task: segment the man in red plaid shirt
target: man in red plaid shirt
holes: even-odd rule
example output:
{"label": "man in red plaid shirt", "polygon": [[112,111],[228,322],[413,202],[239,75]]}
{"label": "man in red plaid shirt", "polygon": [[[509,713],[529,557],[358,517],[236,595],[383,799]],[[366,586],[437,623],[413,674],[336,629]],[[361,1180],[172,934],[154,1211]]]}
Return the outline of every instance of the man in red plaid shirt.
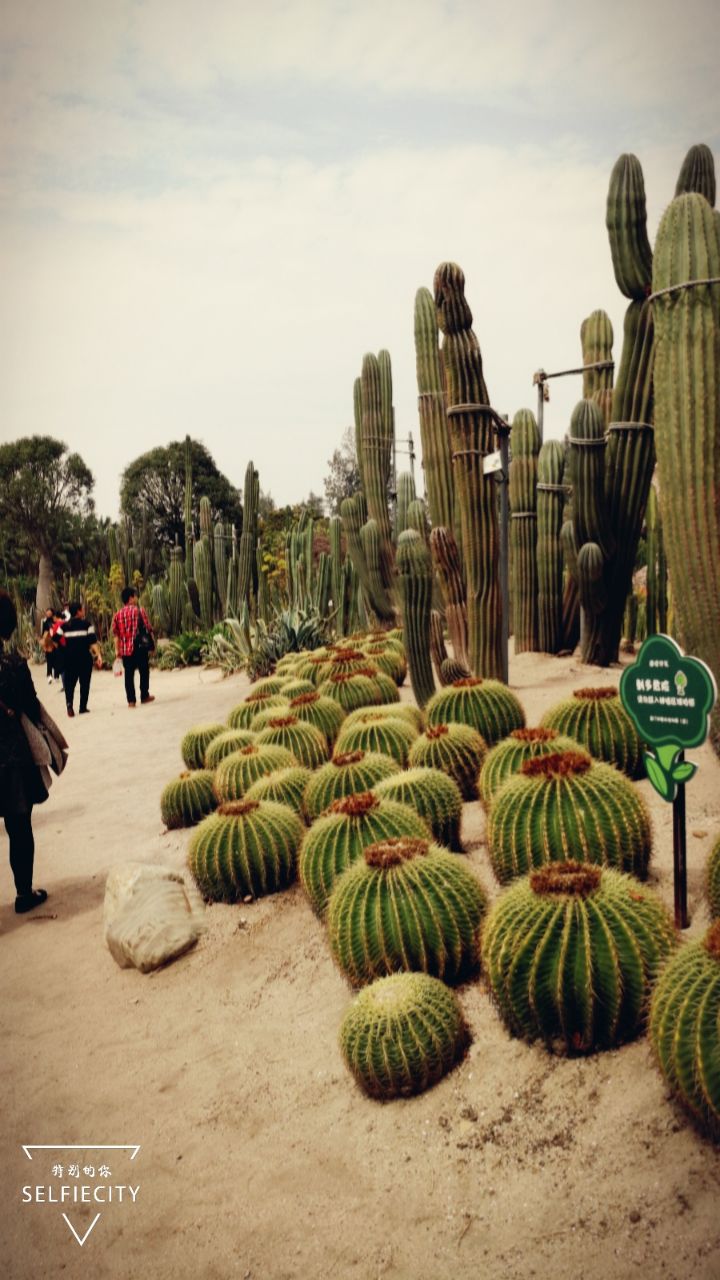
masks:
{"label": "man in red plaid shirt", "polygon": [[140,683],[140,698],[142,705],[156,700],[149,694],[149,654],[156,647],[151,625],[146,612],[138,605],[136,588],[126,586],[122,592],[123,607],[114,615],[112,622],[112,632],[115,639],[116,656],[122,659],[128,708],[134,709],[136,705],[135,672],[139,671]]}

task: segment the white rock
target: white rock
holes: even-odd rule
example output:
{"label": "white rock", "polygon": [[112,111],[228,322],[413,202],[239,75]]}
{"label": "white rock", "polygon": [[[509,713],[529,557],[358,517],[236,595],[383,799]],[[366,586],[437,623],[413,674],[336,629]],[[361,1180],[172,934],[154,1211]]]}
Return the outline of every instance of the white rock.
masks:
{"label": "white rock", "polygon": [[107,878],[104,906],[104,932],[109,950],[120,967],[135,967],[146,973],[175,958],[193,946],[204,928],[204,906],[194,887],[188,887],[180,873],[163,866],[129,862],[112,868]]}

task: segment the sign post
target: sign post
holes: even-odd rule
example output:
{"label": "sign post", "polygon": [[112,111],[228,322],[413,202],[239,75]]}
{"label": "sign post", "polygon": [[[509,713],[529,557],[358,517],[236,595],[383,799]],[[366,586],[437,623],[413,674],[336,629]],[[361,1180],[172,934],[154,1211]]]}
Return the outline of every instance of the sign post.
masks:
{"label": "sign post", "polygon": [[623,671],[620,681],[620,698],[646,747],[644,758],[649,780],[662,799],[673,804],[673,839],[675,918],[676,927],[684,929],[688,927],[685,808],[685,785],[696,774],[697,766],[684,758],[685,749],[702,745],[708,735],[710,714],[717,697],[717,688],[711,669],[699,659],[686,655],[672,638],[661,634],[653,634],[643,642],[636,661]]}

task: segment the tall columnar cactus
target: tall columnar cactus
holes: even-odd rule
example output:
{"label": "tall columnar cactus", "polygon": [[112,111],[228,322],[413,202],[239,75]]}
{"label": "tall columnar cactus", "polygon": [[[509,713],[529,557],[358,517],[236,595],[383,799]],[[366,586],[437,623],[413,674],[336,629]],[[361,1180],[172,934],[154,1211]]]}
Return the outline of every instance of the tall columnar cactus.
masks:
{"label": "tall columnar cactus", "polygon": [[664,543],[661,507],[655,487],[651,486],[649,493],[646,514],[647,584],[646,616],[647,622],[647,634],[666,633],[668,625],[668,597],[667,564]]}
{"label": "tall columnar cactus", "polygon": [[330,559],[330,595],[334,619],[334,627],[336,636],[345,636],[346,630],[345,581],[342,548],[342,519],[338,516],[332,516],[329,521]]}
{"label": "tall columnar cactus", "polygon": [[716,197],[716,183],[714,159],[710,148],[703,143],[691,146],[682,164],[675,189],[675,196],[693,192],[703,195],[710,205],[714,208]]}
{"label": "tall columnar cactus", "polygon": [[158,631],[166,635],[171,634],[171,619],[170,594],[165,582],[154,583],[152,590],[152,597],[151,608],[153,624]]}
{"label": "tall columnar cactus", "polygon": [[204,535],[195,543],[194,556],[195,580],[197,584],[200,604],[200,613],[202,625],[205,630],[210,630],[213,624],[213,594],[212,563],[209,539]]}
{"label": "tall columnar cactus", "polygon": [[570,751],[577,752],[582,750],[579,743],[553,729],[534,727],[514,730],[509,736],[496,744],[489,752],[481,769],[478,785],[479,796],[484,806],[489,808],[498,792],[509,779],[518,773],[525,762],[538,757]]}
{"label": "tall columnar cactus", "polygon": [[308,815],[311,819],[317,818],[328,809],[334,801],[371,790],[378,782],[398,772],[401,768],[396,760],[386,756],[361,750],[346,754],[336,753],[329,762],[314,772],[305,791],[305,804]]}
{"label": "tall columnar cactus", "polygon": [[324,915],[332,891],[338,879],[361,855],[365,848],[377,841],[400,836],[428,839],[429,826],[411,806],[391,800],[382,800],[369,791],[335,800],[323,814],[315,820],[304,838],[299,855],[299,873],[301,882],[316,913]]}
{"label": "tall columnar cactus", "polygon": [[191,437],[186,435],[184,445],[184,525],[185,547],[185,576],[189,579],[193,577],[194,569],[193,534],[193,492],[192,469],[192,446]]}
{"label": "tall columnar cactus", "polygon": [[408,507],[416,498],[415,482],[411,473],[403,472],[398,476],[397,487],[397,506],[395,526],[395,535],[396,541],[408,526]]}
{"label": "tall columnar cactus", "polygon": [[537,498],[536,491],[540,435],[535,418],[530,410],[524,409],[514,415],[511,434],[513,455],[509,470],[509,494],[511,510],[510,542],[513,631],[515,652],[535,651],[538,647],[537,574],[536,546],[537,542]]}
{"label": "tall columnar cactus", "polygon": [[455,263],[443,263],[437,269],[434,282],[435,302],[439,326],[444,335],[442,350],[446,384],[448,421],[453,460],[453,476],[460,512],[462,549],[466,580],[470,669],[478,675],[502,679],[501,610],[498,564],[499,548],[497,494],[493,476],[483,473],[483,457],[494,451],[493,420],[483,373],[480,348],[472,327],[472,314],[465,298],[463,272]]}
{"label": "tall columnar cactus", "polygon": [[[430,657],[439,682],[442,687],[449,681],[443,677],[443,669],[450,660],[447,652],[443,622],[442,618],[438,610],[432,608],[430,616]],[[467,674],[464,670],[460,674]],[[452,677],[459,678],[459,674]]]}
{"label": "tall columnar cactus", "polygon": [[353,386],[353,405],[354,427],[355,450],[360,481],[360,486],[363,494],[367,491],[363,467],[364,460],[362,442],[362,382],[361,377],[356,377]]}
{"label": "tall columnar cactus", "polygon": [[222,615],[224,616],[227,594],[228,554],[228,546],[230,541],[228,527],[221,521],[216,521],[213,532],[213,560],[218,601]]}
{"label": "tall columnar cactus", "polygon": [[583,398],[593,400],[601,410],[606,425],[610,421],[613,390],[613,368],[612,349],[614,336],[610,319],[605,311],[597,310],[585,319],[581,326],[581,341],[584,369],[583,376]]}
{"label": "tall columnar cactus", "polygon": [[659,976],[652,998],[649,1023],[650,1036],[660,1068],[669,1087],[695,1118],[716,1140],[720,1140],[720,967],[720,921],[715,921],[703,939],[686,943],[671,958]]}
{"label": "tall columnar cactus", "polygon": [[311,770],[294,764],[258,778],[248,789],[244,798],[248,800],[271,801],[288,806],[304,820],[306,815],[304,800],[304,794],[312,775]]}
{"label": "tall columnar cactus", "polygon": [[241,800],[221,804],[216,812],[204,820],[195,831],[188,850],[189,868],[204,897],[212,901],[236,902],[248,895],[257,897],[283,889],[294,880],[297,853],[305,829],[296,813],[286,806],[268,801],[264,802]]}
{"label": "tall columnar cactus", "polygon": [[713,918],[720,918],[720,836],[715,842],[708,858],[706,873],[707,895],[710,908],[710,913]]}
{"label": "tall columnar cactus", "polygon": [[388,390],[389,358],[386,352],[381,352],[379,358],[370,353],[363,357],[361,380],[361,445],[363,482],[369,517],[377,526],[380,551],[380,567],[383,588],[390,588],[392,578],[392,561],[391,532],[388,508],[388,493],[393,435],[391,378]]}
{"label": "tall columnar cactus", "polygon": [[651,831],[649,814],[642,798],[629,780],[608,764],[592,761],[588,753],[567,751],[525,760],[518,774],[510,778],[495,795],[488,819],[488,850],[495,875],[502,884],[550,862],[562,862],[573,858],[610,867],[642,877],[646,876],[651,850]]}
{"label": "tall columnar cactus", "polygon": [[208,770],[196,769],[179,774],[178,778],[167,784],[162,793],[160,803],[162,820],[168,829],[172,829],[193,826],[215,809],[217,802],[212,787],[212,772]]}
{"label": "tall columnar cactus", "polygon": [[385,1100],[417,1094],[429,1088],[445,1075],[464,1054],[470,1038],[458,999],[446,985],[437,979],[421,973],[398,973],[378,980],[359,992],[343,1019],[340,1030],[340,1048],[346,1064],[360,1086],[370,1097]]}
{"label": "tall columnar cactus", "polygon": [[514,729],[522,728],[525,723],[525,716],[520,702],[508,687],[499,681],[487,680],[477,677],[469,677],[460,679],[436,693],[425,707],[429,725],[453,722],[465,724],[475,729],[489,746],[506,737]]}
{"label": "tall columnar cactus", "polygon": [[461,834],[462,798],[459,788],[451,777],[437,769],[419,767],[405,770],[376,784],[374,791],[378,797],[397,801],[410,806],[427,822],[434,840],[439,844],[453,851],[462,852]]}
{"label": "tall columnar cactus", "polygon": [[606,224],[609,236],[613,267],[618,287],[627,298],[642,302],[648,295],[652,271],[652,252],[647,234],[646,199],[642,169],[637,157],[631,154],[622,154],[611,172],[606,211]]}
{"label": "tall columnar cactus", "polygon": [[539,1038],[553,1052],[586,1053],[610,1048],[635,1036],[642,1029],[652,984],[676,941],[672,924],[662,903],[630,877],[614,871],[572,861],[540,869],[511,887],[490,910],[483,932],[482,963],[495,1002],[511,1034],[531,1041]]}
{"label": "tall columnar cactus", "polygon": [[392,611],[391,600],[385,586],[386,573],[384,567],[386,548],[380,529],[376,521],[370,517],[362,527],[360,534],[361,543],[369,580],[371,604],[375,607],[375,602],[380,602],[382,611],[379,616],[389,616]]}
{"label": "tall columnar cactus", "polygon": [[297,764],[296,759],[290,751],[278,745],[253,743],[240,749],[223,759],[216,768],[214,776],[214,791],[220,803],[242,799],[251,785],[260,777]]}
{"label": "tall columnar cactus", "polygon": [[[661,294],[653,300],[656,350],[654,371],[656,444],[667,557],[673,591],[677,636],[687,651],[697,655],[720,677],[720,556],[720,502],[720,284],[691,283],[720,277],[720,243],[715,214],[705,198],[697,193],[676,196],[662,217],[657,237],[652,289]],[[716,751],[720,751],[720,711],[715,707],[711,734]]]}
{"label": "tall columnar cactus", "polygon": [[563,582],[563,559],[560,535],[563,521],[564,487],[562,481],[564,465],[564,449],[559,441],[551,440],[543,444],[538,455],[536,492],[537,528],[538,647],[541,652],[557,653],[561,647],[562,637]]}
{"label": "tall columnar cactus", "polygon": [[329,748],[327,738],[319,729],[293,715],[280,715],[270,719],[267,725],[257,735],[258,747],[266,744],[287,748],[299,764],[312,770],[328,760]]}
{"label": "tall columnar cactus", "polygon": [[344,499],[341,504],[341,513],[343,528],[346,535],[349,556],[358,576],[366,602],[381,621],[394,621],[394,613],[391,602],[384,588],[378,585],[377,574],[372,579],[366,559],[361,532],[366,523],[366,506],[363,494],[357,494],[352,497]]}
{"label": "tall columnar cactus", "polygon": [[173,546],[170,552],[169,583],[169,611],[170,633],[175,636],[181,631],[183,607],[186,601],[185,572],[182,549],[178,546]]}
{"label": "tall columnar cactus", "polygon": [[477,782],[480,769],[487,752],[487,746],[482,737],[475,730],[464,724],[449,723],[429,726],[416,740],[410,751],[408,764],[411,768],[420,767],[437,769],[447,774],[456,784],[465,800],[477,799]]}
{"label": "tall columnar cactus", "polygon": [[258,475],[251,460],[247,465],[244,484],[243,515],[243,523],[239,546],[238,587],[238,596],[241,608],[244,601],[250,607],[252,595],[256,558]]}
{"label": "tall columnar cactus", "polygon": [[468,628],[466,595],[462,572],[462,566],[457,544],[451,530],[445,527],[439,526],[433,528],[430,534],[430,545],[435,569],[439,579],[444,600],[446,620],[454,658],[468,668]]}
{"label": "tall columnar cactus", "polygon": [[418,705],[422,707],[433,694],[435,689],[430,652],[430,617],[432,605],[433,586],[432,565],[428,547],[415,531],[407,530],[401,534],[398,542],[396,558],[406,652],[412,687]]}
{"label": "tall columnar cactus", "polygon": [[415,298],[415,339],[419,418],[424,476],[432,526],[453,530],[455,506],[452,462],[441,367],[437,316],[433,296],[427,288],[419,288]]}
{"label": "tall columnar cactus", "polygon": [[212,740],[225,732],[226,726],[218,722],[211,722],[195,726],[186,732],[182,739],[180,749],[183,760],[188,770],[199,770],[205,768],[205,754]]}
{"label": "tall columnar cactus", "polygon": [[360,858],[339,878],[330,896],[327,915],[328,934],[334,958],[354,987],[400,970],[430,973],[451,983],[471,974],[479,962],[481,924],[488,904],[479,882],[458,857],[422,838],[401,837],[385,839],[366,848]]}
{"label": "tall columnar cactus", "polygon": [[571,698],[562,700],[545,713],[541,720],[541,727],[554,729],[578,742],[595,758],[614,765],[631,778],[637,779],[644,776],[642,745],[631,721],[620,700],[617,688],[598,688],[588,687],[575,690]]}
{"label": "tall columnar cactus", "polygon": [[369,715],[369,717],[356,720],[349,725],[343,725],[337,740],[336,749],[340,755],[359,750],[375,752],[392,757],[403,767],[407,764],[409,751],[419,732],[407,720],[388,716],[379,718]]}

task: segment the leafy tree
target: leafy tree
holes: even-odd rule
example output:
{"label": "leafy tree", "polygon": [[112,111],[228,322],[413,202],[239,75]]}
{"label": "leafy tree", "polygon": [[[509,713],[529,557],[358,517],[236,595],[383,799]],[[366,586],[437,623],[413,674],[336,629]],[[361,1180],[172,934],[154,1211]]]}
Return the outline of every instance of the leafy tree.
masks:
{"label": "leafy tree", "polygon": [[[143,506],[146,510],[148,534],[156,546],[174,545],[176,539],[184,548],[184,494],[185,490],[184,441],[177,441],[163,447],[157,447],[142,455],[129,464],[122,476],[120,496],[122,512],[139,526],[142,522]],[[226,477],[219,471],[209,451],[200,442],[192,441],[193,523],[198,527],[200,498],[206,496],[211,503],[213,521],[220,519],[234,524],[240,529],[242,521],[241,496]]]}
{"label": "leafy tree", "polygon": [[328,464],[329,472],[324,481],[325,495],[331,514],[339,514],[341,501],[360,490],[360,476],[355,445],[354,431],[348,427],[343,435],[341,447],[335,450]]}
{"label": "leafy tree", "polygon": [[78,453],[69,453],[66,444],[49,436],[31,436],[0,446],[0,542],[7,540],[34,557],[38,563],[37,608],[43,610],[51,605],[55,563],[58,551],[70,532],[73,520],[88,516],[93,510],[91,493],[94,483],[92,474]]}
{"label": "leafy tree", "polygon": [[321,519],[324,514],[324,501],[322,497],[311,490],[304,504],[306,510],[313,519]]}

